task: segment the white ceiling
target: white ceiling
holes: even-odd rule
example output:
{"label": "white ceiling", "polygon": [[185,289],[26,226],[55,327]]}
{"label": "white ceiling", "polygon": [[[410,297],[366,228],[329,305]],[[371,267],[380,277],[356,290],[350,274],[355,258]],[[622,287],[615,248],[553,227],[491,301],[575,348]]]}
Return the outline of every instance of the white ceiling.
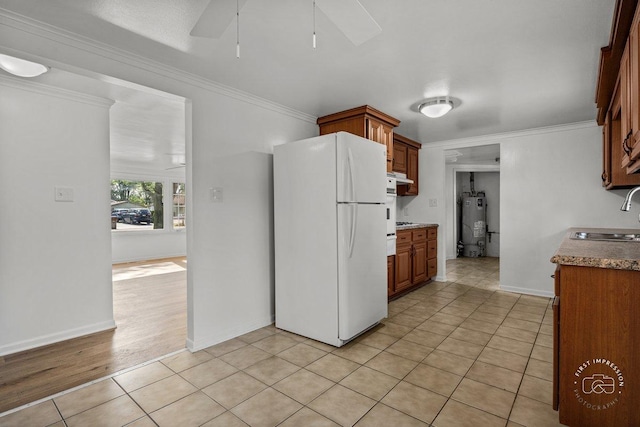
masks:
{"label": "white ceiling", "polygon": [[[315,116],[320,116],[361,105],[368,104],[401,120],[398,132],[425,143],[590,120],[595,118],[594,96],[600,48],[608,44],[615,0],[359,0],[383,30],[379,35],[355,47],[320,10],[316,11],[317,50],[312,48],[313,13],[311,0],[246,0],[240,15],[241,58],[236,59],[236,19],[231,17],[229,26],[219,39],[193,37],[189,34],[209,0],[0,0],[0,7],[14,12],[253,94]],[[442,119],[429,119],[415,112],[418,103],[428,97],[450,95],[459,100],[459,106]],[[136,134],[130,123],[123,123],[120,131]],[[163,117],[153,125],[158,129],[165,123],[167,110],[162,110]]]}

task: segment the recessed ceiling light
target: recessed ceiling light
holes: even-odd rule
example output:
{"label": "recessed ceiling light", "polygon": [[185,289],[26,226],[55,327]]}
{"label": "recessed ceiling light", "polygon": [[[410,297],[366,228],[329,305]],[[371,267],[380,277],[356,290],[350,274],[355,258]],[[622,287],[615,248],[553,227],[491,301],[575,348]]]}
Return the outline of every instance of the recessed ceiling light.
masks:
{"label": "recessed ceiling light", "polygon": [[418,110],[424,115],[431,118],[437,118],[443,116],[453,109],[453,101],[447,96],[445,97],[437,97],[428,99],[419,105]]}
{"label": "recessed ceiling light", "polygon": [[47,72],[50,68],[41,64],[25,60],[8,55],[0,54],[0,68],[14,75],[21,77],[35,77]]}

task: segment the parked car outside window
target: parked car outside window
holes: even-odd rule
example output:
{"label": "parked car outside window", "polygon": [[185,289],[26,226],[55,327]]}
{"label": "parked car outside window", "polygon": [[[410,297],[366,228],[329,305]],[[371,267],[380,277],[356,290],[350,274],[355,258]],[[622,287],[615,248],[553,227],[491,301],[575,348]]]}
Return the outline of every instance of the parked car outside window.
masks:
{"label": "parked car outside window", "polygon": [[139,224],[143,223],[150,224],[152,223],[151,213],[149,209],[131,209],[122,214],[123,222],[131,224]]}

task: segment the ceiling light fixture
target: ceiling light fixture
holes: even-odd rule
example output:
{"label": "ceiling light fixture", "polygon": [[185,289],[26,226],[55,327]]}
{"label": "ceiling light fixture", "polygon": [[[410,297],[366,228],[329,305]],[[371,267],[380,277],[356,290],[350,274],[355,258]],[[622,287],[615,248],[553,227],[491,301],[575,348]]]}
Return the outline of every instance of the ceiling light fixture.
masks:
{"label": "ceiling light fixture", "polygon": [[453,109],[454,105],[452,100],[447,96],[445,97],[439,97],[427,99],[427,100],[419,105],[418,110],[424,115],[431,118],[437,118],[443,116]]}
{"label": "ceiling light fixture", "polygon": [[0,68],[14,75],[21,77],[35,77],[47,72],[50,68],[41,64],[6,55],[0,53]]}

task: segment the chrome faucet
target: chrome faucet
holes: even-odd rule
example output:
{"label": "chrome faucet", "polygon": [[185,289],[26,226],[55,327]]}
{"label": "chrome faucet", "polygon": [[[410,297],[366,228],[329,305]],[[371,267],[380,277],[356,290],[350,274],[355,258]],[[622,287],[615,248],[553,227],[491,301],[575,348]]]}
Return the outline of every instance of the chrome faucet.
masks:
{"label": "chrome faucet", "polygon": [[633,196],[636,192],[640,190],[640,186],[639,186],[630,190],[627,194],[624,201],[622,206],[620,207],[621,211],[629,211],[631,207],[631,200]]}

